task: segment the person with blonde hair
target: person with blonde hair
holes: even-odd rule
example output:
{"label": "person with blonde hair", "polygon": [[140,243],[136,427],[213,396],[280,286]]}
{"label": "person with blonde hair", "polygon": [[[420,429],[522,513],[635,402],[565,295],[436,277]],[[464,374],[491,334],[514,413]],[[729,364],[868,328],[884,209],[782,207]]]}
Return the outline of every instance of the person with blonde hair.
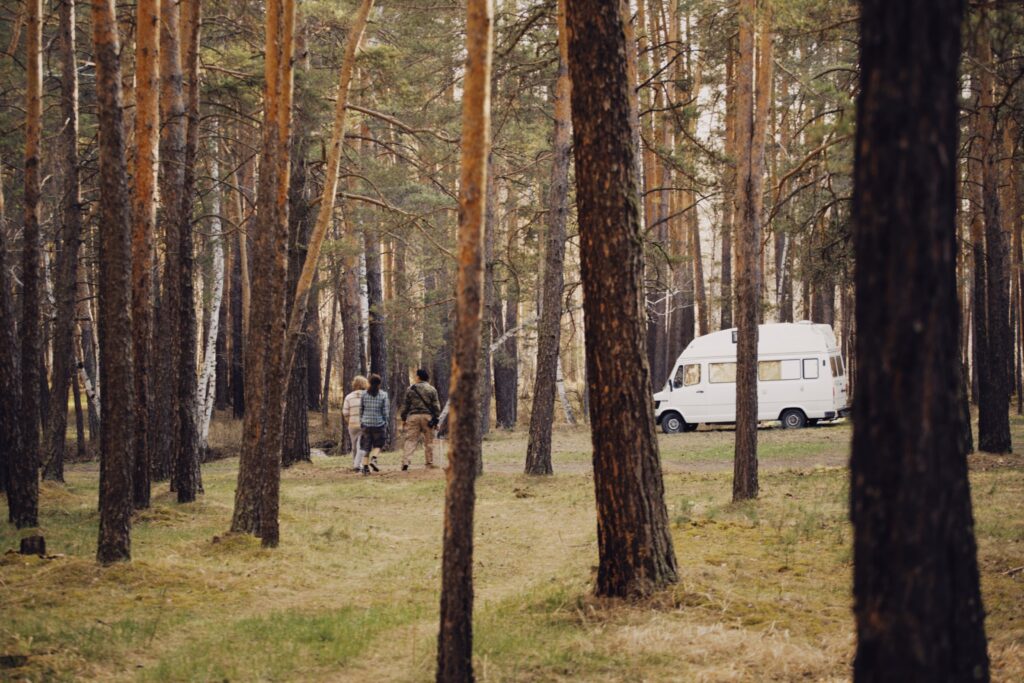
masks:
{"label": "person with blonde hair", "polygon": [[351,383],[351,392],[345,396],[342,409],[342,416],[348,430],[352,446],[353,460],[353,471],[357,472],[361,471],[364,452],[361,447],[362,427],[360,417],[361,401],[363,393],[369,388],[369,381],[365,376],[357,375]]}

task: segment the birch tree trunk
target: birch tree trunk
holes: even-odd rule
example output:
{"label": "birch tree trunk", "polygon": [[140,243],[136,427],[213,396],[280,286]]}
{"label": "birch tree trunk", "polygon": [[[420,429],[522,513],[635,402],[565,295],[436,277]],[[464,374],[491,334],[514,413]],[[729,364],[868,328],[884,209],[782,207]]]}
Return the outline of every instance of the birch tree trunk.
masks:
{"label": "birch tree trunk", "polygon": [[850,494],[854,539],[854,611],[858,633],[853,672],[854,681],[912,680],[985,681],[989,674],[966,458],[961,439],[961,386],[956,287],[956,177],[960,44],[964,4],[957,0],[893,2],[868,0],[861,4],[861,69],[856,128],[853,227],[856,268],[857,391],[854,396]]}
{"label": "birch tree trunk", "polygon": [[595,491],[597,504],[599,563],[595,591],[598,595],[615,596],[646,594],[678,579],[664,496],[658,447],[654,429],[650,370],[645,358],[642,274],[643,260],[636,163],[631,124],[625,38],[620,5],[599,0],[568,0],[567,7],[575,159],[586,336],[587,377],[589,385]]}
{"label": "birch tree trunk", "polygon": [[476,467],[480,459],[479,422],[479,364],[481,337],[483,261],[482,249],[487,197],[487,178],[490,141],[490,101],[493,11],[490,0],[467,0],[466,50],[467,56],[463,89],[461,152],[461,173],[459,187],[458,273],[456,283],[456,310],[451,383],[451,439],[445,501],[440,618],[440,631],[438,639],[437,681],[447,683],[472,681],[473,537]]}
{"label": "birch tree trunk", "polygon": [[198,428],[200,453],[205,453],[208,448],[208,437],[215,399],[215,373],[217,361],[217,343],[219,332],[220,314],[223,298],[225,275],[225,264],[221,212],[221,197],[219,163],[215,153],[211,161],[210,170],[212,182],[210,214],[211,212],[209,247],[212,252],[212,286],[209,323],[206,337],[202,368],[198,385],[199,426]]}
{"label": "birch tree trunk", "polygon": [[101,432],[100,520],[97,560],[104,564],[131,559],[130,535],[133,500],[132,474],[134,457],[133,440],[134,420],[132,412],[134,395],[130,309],[131,292],[130,277],[131,249],[130,210],[125,151],[120,59],[114,0],[92,0],[93,41],[98,99],[100,207],[99,296],[100,360],[103,424]]}

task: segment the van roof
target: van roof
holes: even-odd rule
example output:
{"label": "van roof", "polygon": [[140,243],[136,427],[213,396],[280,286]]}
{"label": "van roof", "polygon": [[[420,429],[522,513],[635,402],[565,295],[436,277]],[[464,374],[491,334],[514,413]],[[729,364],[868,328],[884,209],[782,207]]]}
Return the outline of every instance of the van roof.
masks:
{"label": "van roof", "polygon": [[[759,325],[758,355],[794,353],[817,353],[837,350],[835,336],[830,325],[802,321],[795,323],[775,323]],[[681,354],[680,360],[713,357],[736,356],[736,345],[733,341],[733,333],[737,328],[731,328],[695,338]]]}

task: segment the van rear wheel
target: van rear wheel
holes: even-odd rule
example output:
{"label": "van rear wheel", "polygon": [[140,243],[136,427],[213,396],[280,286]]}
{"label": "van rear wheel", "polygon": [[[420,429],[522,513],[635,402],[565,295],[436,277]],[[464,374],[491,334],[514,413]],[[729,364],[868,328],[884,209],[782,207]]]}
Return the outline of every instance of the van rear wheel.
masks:
{"label": "van rear wheel", "polygon": [[781,414],[780,418],[783,429],[797,429],[805,427],[807,423],[806,417],[802,410],[796,409],[787,409]]}
{"label": "van rear wheel", "polygon": [[667,434],[672,434],[682,432],[687,426],[687,424],[679,413],[673,411],[662,415],[661,424],[663,432]]}

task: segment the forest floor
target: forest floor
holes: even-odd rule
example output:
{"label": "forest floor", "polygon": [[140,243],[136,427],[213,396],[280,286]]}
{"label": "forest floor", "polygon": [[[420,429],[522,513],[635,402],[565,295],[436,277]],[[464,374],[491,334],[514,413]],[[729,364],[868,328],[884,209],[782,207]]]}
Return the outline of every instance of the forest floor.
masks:
{"label": "forest floor", "polygon": [[[195,504],[179,505],[162,485],[151,509],[136,515],[132,562],[101,569],[95,562],[97,470],[95,462],[69,466],[66,485],[43,484],[41,498],[42,524],[51,558],[0,555],[0,680],[185,680],[426,681],[434,678],[444,474],[422,469],[421,451],[411,473],[398,472],[398,453],[384,454],[381,474],[367,478],[351,473],[348,457],[319,457],[283,472],[280,549],[262,550],[256,538],[228,536],[238,459],[211,462],[202,468],[206,494]],[[632,603],[591,598],[596,542],[589,436],[583,428],[561,428],[554,439],[554,477],[521,476],[526,432],[496,433],[484,443],[485,474],[477,484],[474,633],[478,681],[848,681],[853,642],[850,601],[851,531],[847,518],[848,424],[795,431],[760,430],[761,498],[745,505],[730,504],[732,432],[725,430],[661,436],[667,501],[680,571],[680,583],[648,602]],[[994,681],[1024,681],[1024,457],[1020,456],[971,456],[971,476]],[[214,425],[213,443],[230,453],[238,438],[238,424],[222,418]],[[1,525],[0,548],[17,547],[17,532]],[[1014,443],[1024,445],[1024,420],[1013,417]]]}

